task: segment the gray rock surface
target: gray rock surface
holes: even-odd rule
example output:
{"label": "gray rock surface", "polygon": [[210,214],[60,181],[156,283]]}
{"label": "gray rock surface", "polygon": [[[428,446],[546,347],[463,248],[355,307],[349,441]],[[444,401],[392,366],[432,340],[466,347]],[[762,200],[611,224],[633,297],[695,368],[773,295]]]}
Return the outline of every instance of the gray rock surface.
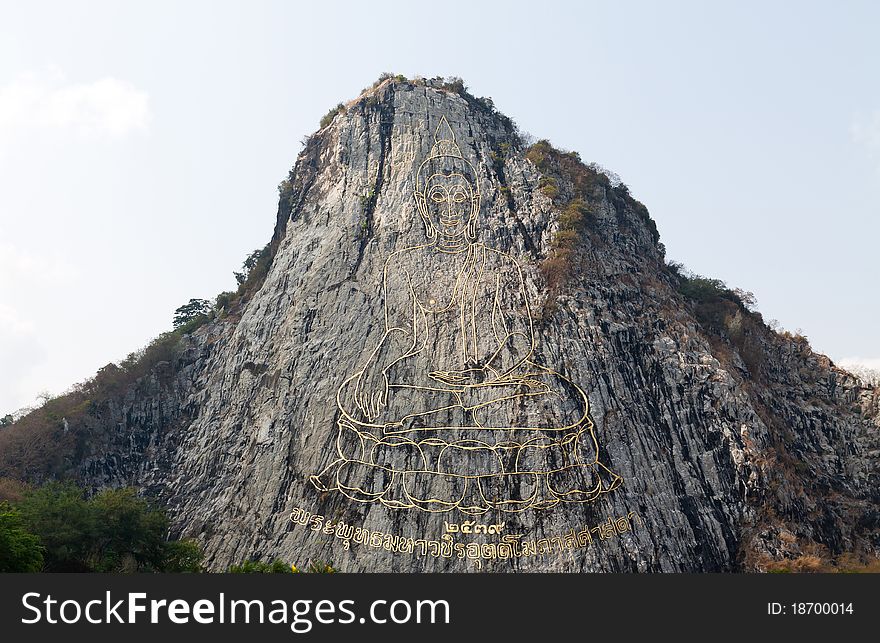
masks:
{"label": "gray rock surface", "polygon": [[[442,88],[389,80],[353,102],[305,146],[282,197],[270,271],[258,292],[238,312],[204,326],[186,338],[186,350],[100,412],[111,434],[80,464],[80,476],[92,486],[135,484],[168,503],[176,534],[199,539],[214,570],[255,555],[304,563],[321,559],[344,571],[708,571],[751,568],[763,557],[795,556],[816,543],[834,551],[877,551],[878,396],[796,338],[767,331],[752,338],[764,355],[761,378],[753,376],[738,348],[706,332],[676,288],[648,219],[624,190],[598,186],[591,195],[593,217],[566,287],[549,289],[538,265],[551,252],[560,214],[539,186],[542,177],[508,121],[486,105]],[[309,480],[336,458],[339,411],[335,397],[342,381],[357,371],[385,333],[382,285],[384,259],[397,250],[426,242],[414,195],[418,166],[430,152],[441,117],[447,118],[461,152],[475,167],[481,196],[477,241],[517,260],[536,321],[533,362],[562,374],[587,394],[601,461],[624,482],[593,500],[511,512],[462,513],[458,508],[438,513],[353,500],[336,491],[319,491]]]}

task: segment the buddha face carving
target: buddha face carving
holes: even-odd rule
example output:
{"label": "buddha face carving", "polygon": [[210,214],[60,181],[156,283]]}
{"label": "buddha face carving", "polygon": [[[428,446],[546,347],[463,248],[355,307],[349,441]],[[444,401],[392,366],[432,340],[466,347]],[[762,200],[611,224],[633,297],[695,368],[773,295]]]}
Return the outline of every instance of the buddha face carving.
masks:
{"label": "buddha face carving", "polygon": [[438,137],[430,156],[420,167],[417,176],[417,189],[415,194],[419,213],[423,221],[428,239],[436,242],[439,249],[459,249],[476,240],[476,226],[480,205],[480,195],[477,187],[476,172],[471,164],[463,158],[451,135],[447,135],[441,130],[450,128],[444,119],[438,128]]}
{"label": "buddha face carving", "polygon": [[457,241],[466,234],[466,229],[471,220],[476,218],[477,214],[478,202],[475,198],[473,187],[466,177],[456,173],[451,175],[436,174],[430,177],[425,188],[423,203],[426,211],[423,215],[438,234],[449,241]]}

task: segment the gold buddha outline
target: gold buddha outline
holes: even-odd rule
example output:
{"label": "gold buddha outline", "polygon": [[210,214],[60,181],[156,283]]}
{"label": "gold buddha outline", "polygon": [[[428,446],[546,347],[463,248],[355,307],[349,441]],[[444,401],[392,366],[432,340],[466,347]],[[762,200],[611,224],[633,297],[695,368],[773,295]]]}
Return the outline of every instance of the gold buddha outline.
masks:
{"label": "gold buddha outline", "polygon": [[[337,390],[337,457],[309,481],[321,492],[336,491],[359,503],[380,502],[389,508],[444,512],[454,509],[473,516],[494,509],[507,512],[549,508],[561,502],[589,503],[620,485],[623,479],[599,462],[595,428],[589,413],[589,400],[582,389],[556,371],[531,362],[536,340],[521,268],[513,257],[476,241],[476,225],[481,201],[474,168],[462,155],[445,115],[436,128],[432,149],[417,170],[415,198],[429,242],[392,252],[385,260],[382,287],[385,333],[360,370],[344,379]],[[402,384],[389,381],[388,374],[399,363],[424,353],[428,339],[428,316],[449,312],[456,303],[460,309],[464,369],[428,371],[433,386]],[[547,382],[548,378],[575,392],[581,404],[575,420],[558,426],[484,426],[478,413],[491,405],[520,402],[534,396],[560,395]],[[477,296],[465,301],[469,285],[476,294],[490,255],[512,279],[521,299],[525,328],[511,330],[500,303],[501,275],[496,273],[490,325],[498,348],[488,359],[477,360]],[[398,265],[397,258],[430,248],[447,256],[466,254],[456,276],[448,304],[434,308],[437,299],[429,298],[425,307],[413,288],[413,276]],[[450,395],[449,403],[421,413],[410,412],[392,422],[379,421],[392,389],[407,389],[427,395]],[[412,323],[397,324],[389,302],[394,290],[389,288],[389,270],[404,271],[412,302]],[[378,355],[391,335],[412,336],[409,349],[376,371]],[[500,371],[492,366],[501,351],[519,335],[528,348],[512,367]],[[473,421],[472,425],[415,426],[418,419],[459,411]],[[454,494],[446,496],[415,494],[412,482],[416,475],[432,482],[448,483]],[[466,465],[468,456],[487,469],[463,473],[443,467],[446,451]],[[462,396],[504,387],[514,390],[475,404],[466,404]],[[588,473],[596,484],[566,490],[558,479],[568,474],[580,479]],[[380,453],[384,450],[397,454],[396,461],[415,459],[422,467],[387,463]],[[435,172],[422,179],[431,163],[443,161],[459,171]],[[384,383],[377,392],[364,381],[380,371]],[[466,336],[467,312],[473,327],[472,343]],[[431,218],[430,207],[439,207],[438,227]],[[520,485],[533,481],[533,492],[521,493]],[[479,276],[467,283],[479,261]],[[443,435],[457,436],[462,431],[466,437],[451,441]],[[459,493],[451,479],[464,482]],[[465,222],[462,212],[470,204],[470,211]],[[495,493],[490,483],[501,480]],[[515,484],[518,496],[509,495]],[[503,339],[498,328],[508,331]],[[420,329],[424,341],[418,346]],[[503,439],[492,439],[500,431]]]}

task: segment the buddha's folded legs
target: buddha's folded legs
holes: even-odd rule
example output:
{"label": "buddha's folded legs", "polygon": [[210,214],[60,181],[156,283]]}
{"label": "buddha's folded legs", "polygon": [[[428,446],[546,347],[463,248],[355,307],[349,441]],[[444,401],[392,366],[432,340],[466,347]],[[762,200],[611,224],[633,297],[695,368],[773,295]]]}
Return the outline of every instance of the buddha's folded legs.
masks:
{"label": "buddha's folded legs", "polygon": [[473,514],[495,508],[506,512],[551,506],[560,502],[588,502],[619,485],[621,480],[599,460],[592,424],[588,422],[565,437],[538,435],[523,443],[512,441],[498,441],[492,446],[485,440],[459,440],[451,444],[429,437],[417,440],[413,436],[391,435],[378,438],[340,419],[337,447],[340,456],[312,481],[319,490],[337,490],[352,499],[364,502],[379,502],[394,508],[416,507],[428,511],[446,511],[454,508]]}
{"label": "buddha's folded legs", "polygon": [[427,471],[392,471],[383,467],[358,461],[339,461],[319,475],[312,478],[313,484],[322,491],[336,490],[353,500],[366,503],[379,502],[391,508],[416,508],[433,512],[443,512],[456,509],[469,514],[480,514],[492,509],[509,512],[517,512],[535,508],[547,508],[562,502],[590,502],[620,485],[622,479],[599,462],[575,465],[547,473],[519,473],[476,476],[453,475]]}
{"label": "buddha's folded legs", "polygon": [[509,511],[546,507],[562,502],[587,502],[619,485],[622,480],[598,460],[598,449],[585,395],[576,386],[554,372],[536,367],[498,381],[470,387],[391,385],[388,403],[380,416],[369,423],[350,401],[355,384],[352,380],[343,385],[338,396],[340,411],[336,448],[338,457],[311,482],[320,490],[336,490],[357,501],[382,503],[395,508],[417,507],[429,511],[447,511],[454,508],[473,515],[493,508]]}

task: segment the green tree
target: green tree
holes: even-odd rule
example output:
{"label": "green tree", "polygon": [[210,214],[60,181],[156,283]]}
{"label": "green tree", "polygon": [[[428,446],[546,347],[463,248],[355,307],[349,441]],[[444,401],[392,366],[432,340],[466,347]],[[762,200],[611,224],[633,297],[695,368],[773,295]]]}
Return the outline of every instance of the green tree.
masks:
{"label": "green tree", "polygon": [[168,521],[164,511],[153,506],[130,488],[104,490],[87,501],[82,490],[71,484],[51,483],[25,493],[18,506],[25,526],[42,540],[44,551],[44,569],[53,572],[87,571],[104,572],[164,572],[201,571],[202,553],[194,541],[167,541]]}
{"label": "green tree", "polygon": [[166,555],[165,535],[168,528],[168,521],[163,512],[150,506],[146,500],[137,496],[135,490],[131,488],[105,490],[96,495],[89,503],[96,519],[94,527],[94,538],[90,555],[94,571],[109,572],[157,571],[163,569]]}
{"label": "green tree", "polygon": [[0,428],[12,425],[15,420],[11,414],[7,414],[7,415],[0,417]]}
{"label": "green tree", "polygon": [[199,545],[195,541],[187,539],[178,541],[169,541],[165,543],[165,555],[161,571],[172,573],[180,573],[184,572],[193,573],[198,573],[204,571],[203,564],[203,554]]}
{"label": "green tree", "polygon": [[208,319],[212,311],[213,307],[210,301],[203,299],[192,298],[188,303],[178,307],[175,311],[173,321],[173,327],[176,329],[206,320]]}
{"label": "green tree", "polygon": [[43,565],[43,558],[39,537],[28,531],[21,513],[7,502],[0,502],[0,573],[19,572],[39,572]]}
{"label": "green tree", "polygon": [[33,489],[26,493],[18,507],[29,530],[40,537],[44,548],[43,552],[46,571],[59,572],[80,572],[93,571],[88,561],[95,528],[95,515],[83,496],[82,490],[68,483],[50,483],[45,486]]}

